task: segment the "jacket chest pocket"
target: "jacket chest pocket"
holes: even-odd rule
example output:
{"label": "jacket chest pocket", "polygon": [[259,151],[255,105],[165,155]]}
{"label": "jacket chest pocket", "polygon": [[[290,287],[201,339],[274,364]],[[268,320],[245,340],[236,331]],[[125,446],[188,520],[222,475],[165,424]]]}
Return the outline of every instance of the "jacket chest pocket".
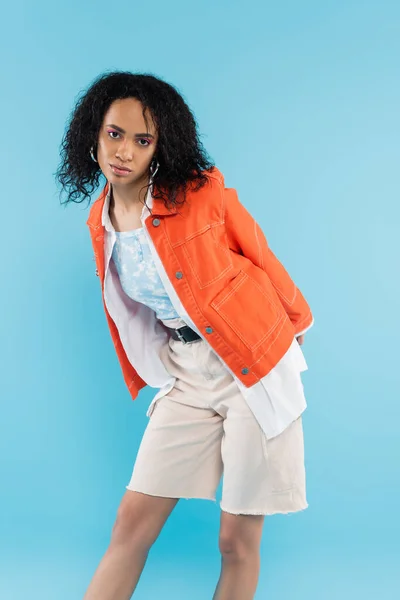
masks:
{"label": "jacket chest pocket", "polygon": [[233,268],[231,252],[228,246],[226,239],[225,228],[223,224],[209,226],[204,230],[185,240],[181,246],[183,255],[197,282],[200,288],[204,288],[214,283],[224,276]]}

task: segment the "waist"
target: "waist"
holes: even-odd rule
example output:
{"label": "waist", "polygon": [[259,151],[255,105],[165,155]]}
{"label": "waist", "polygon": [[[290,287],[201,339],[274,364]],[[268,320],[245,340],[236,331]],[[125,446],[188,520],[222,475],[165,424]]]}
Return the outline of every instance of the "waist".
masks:
{"label": "waist", "polygon": [[173,318],[175,319],[162,320],[163,324],[170,329],[171,337],[175,340],[180,341],[183,343],[192,343],[198,341],[202,339],[200,335],[199,335],[185,323],[183,319],[179,318]]}

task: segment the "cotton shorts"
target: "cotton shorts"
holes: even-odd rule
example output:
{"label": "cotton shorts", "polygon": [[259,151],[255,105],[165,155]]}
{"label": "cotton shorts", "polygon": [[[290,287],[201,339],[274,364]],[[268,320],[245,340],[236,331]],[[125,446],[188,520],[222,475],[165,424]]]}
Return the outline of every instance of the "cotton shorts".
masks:
{"label": "cotton shorts", "polygon": [[[177,379],[170,393],[157,400],[143,437],[127,489],[154,496],[176,498],[216,499],[216,492],[223,475],[221,509],[230,514],[266,515],[297,512],[307,508],[303,429],[301,416],[276,437],[267,439],[232,376],[205,340],[185,344],[171,338],[163,350],[162,359],[168,372]],[[180,327],[178,322],[168,321],[169,326]]]}

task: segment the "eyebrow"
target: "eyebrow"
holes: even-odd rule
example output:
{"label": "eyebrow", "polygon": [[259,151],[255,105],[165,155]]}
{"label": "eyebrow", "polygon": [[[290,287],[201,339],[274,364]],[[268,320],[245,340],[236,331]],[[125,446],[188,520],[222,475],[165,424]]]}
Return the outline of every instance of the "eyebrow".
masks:
{"label": "eyebrow", "polygon": [[[151,134],[147,132],[148,133],[139,133],[135,134],[135,137],[148,137],[154,139],[154,136]],[[110,124],[106,126],[109,127],[113,128],[122,133],[126,133],[125,130],[114,124]]]}

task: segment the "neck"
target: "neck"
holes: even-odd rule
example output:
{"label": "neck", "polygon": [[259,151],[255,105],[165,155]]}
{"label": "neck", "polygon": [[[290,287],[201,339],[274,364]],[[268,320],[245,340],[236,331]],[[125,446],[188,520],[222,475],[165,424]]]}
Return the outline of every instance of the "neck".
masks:
{"label": "neck", "polygon": [[147,191],[147,185],[149,182],[148,176],[146,176],[140,180],[135,182],[129,186],[124,186],[112,184],[111,205],[112,205],[125,212],[129,212],[137,208],[138,204],[144,203]]}

